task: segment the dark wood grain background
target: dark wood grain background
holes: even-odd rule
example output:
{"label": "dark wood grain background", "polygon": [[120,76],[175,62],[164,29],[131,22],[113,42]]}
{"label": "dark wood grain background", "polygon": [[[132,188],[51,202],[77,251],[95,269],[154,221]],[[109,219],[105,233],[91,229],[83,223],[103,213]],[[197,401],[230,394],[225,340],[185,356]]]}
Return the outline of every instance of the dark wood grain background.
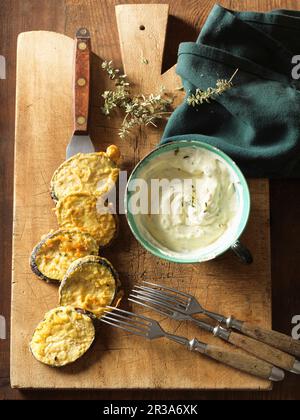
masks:
{"label": "dark wood grain background", "polygon": [[[0,120],[0,234],[1,241],[0,252],[1,275],[0,280],[0,314],[5,316],[8,322],[10,315],[11,253],[14,156],[14,125],[16,44],[17,36],[20,32],[34,30],[50,30],[60,32],[73,37],[78,26],[97,27],[98,35],[103,43],[103,48],[107,58],[112,58],[117,65],[121,67],[121,60],[114,8],[115,4],[138,3],[167,3],[167,0],[127,0],[0,0],[0,55],[7,57],[7,80],[0,80],[0,101],[1,105]],[[273,307],[273,323],[274,329],[290,334],[293,326],[291,322],[294,315],[300,315],[300,189],[298,180],[278,181],[271,181],[271,216]],[[9,380],[9,339],[0,341],[0,399],[162,399],[261,399],[300,399],[300,377],[289,375],[283,384],[275,384],[273,392],[210,392],[188,391],[184,392],[152,391],[118,391],[113,394],[107,391],[54,391],[48,392],[11,390]],[[168,68],[176,62],[176,54],[179,42],[195,39],[214,2],[213,0],[170,0],[170,18],[164,68]],[[300,9],[300,2],[296,0],[230,0],[218,2],[226,7],[243,10],[269,10],[273,8]]]}

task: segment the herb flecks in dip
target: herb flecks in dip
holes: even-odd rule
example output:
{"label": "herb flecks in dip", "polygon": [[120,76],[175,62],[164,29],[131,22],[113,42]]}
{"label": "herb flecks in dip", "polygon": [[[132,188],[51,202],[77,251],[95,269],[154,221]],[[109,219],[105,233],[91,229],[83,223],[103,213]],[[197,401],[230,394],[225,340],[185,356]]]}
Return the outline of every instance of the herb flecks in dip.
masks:
{"label": "herb flecks in dip", "polygon": [[[146,165],[139,175],[147,181],[152,204],[148,214],[141,214],[137,216],[137,220],[143,231],[152,237],[158,245],[162,245],[165,249],[178,253],[189,253],[209,247],[218,241],[232,229],[236,227],[236,218],[238,206],[238,197],[232,173],[224,160],[208,150],[190,147],[185,147],[164,153],[152,161],[150,165]],[[153,207],[153,189],[153,180],[159,181],[160,185],[158,197]]]}

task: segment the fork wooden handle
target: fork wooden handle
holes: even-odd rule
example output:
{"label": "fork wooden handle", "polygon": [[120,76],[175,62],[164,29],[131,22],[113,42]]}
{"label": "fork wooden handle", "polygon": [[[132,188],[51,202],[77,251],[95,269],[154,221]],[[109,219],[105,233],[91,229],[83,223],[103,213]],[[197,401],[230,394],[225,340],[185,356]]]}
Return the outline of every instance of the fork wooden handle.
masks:
{"label": "fork wooden handle", "polygon": [[275,366],[279,367],[288,371],[294,371],[297,361],[294,356],[292,356],[266,344],[255,339],[233,332],[231,332],[228,341],[232,344],[263,360],[268,362]]}
{"label": "fork wooden handle", "polygon": [[256,327],[246,322],[242,324],[242,332],[247,335],[281,350],[294,355],[300,358],[300,342],[287,335],[271,330],[266,330],[262,328]]}
{"label": "fork wooden handle", "polygon": [[76,32],[75,49],[75,66],[74,89],[74,129],[75,133],[87,132],[88,128],[89,101],[90,85],[90,65],[91,45],[90,32],[85,28],[81,28]]}
{"label": "fork wooden handle", "polygon": [[258,327],[246,322],[237,321],[233,317],[228,320],[232,327],[243,333],[248,336],[281,350],[285,352],[293,355],[300,358],[300,342],[287,335],[278,332],[273,330],[269,330]]}
{"label": "fork wooden handle", "polygon": [[199,352],[206,355],[211,358],[224,364],[249,374],[255,376],[272,381],[282,381],[284,378],[284,372],[277,368],[266,362],[249,355],[245,354],[238,353],[224,349],[224,348],[208,344],[204,346],[196,340],[193,340],[192,344],[191,349]]}

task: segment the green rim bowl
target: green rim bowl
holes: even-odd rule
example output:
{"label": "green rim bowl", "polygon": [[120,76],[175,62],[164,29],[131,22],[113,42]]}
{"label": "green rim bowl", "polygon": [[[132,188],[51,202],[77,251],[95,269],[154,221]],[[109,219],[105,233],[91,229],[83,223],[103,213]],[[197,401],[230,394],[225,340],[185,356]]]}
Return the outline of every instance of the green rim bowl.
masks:
{"label": "green rim bowl", "polygon": [[[164,144],[158,147],[148,154],[145,158],[140,161],[134,169],[128,181],[125,193],[125,212],[129,226],[133,234],[138,241],[147,251],[160,258],[171,262],[180,263],[194,263],[208,261],[213,259],[223,254],[236,244],[244,231],[247,225],[250,213],[250,194],[247,182],[240,169],[232,159],[222,151],[215,147],[203,142],[188,140],[182,140]],[[144,234],[138,226],[136,222],[136,216],[130,212],[129,205],[131,196],[136,192],[130,190],[130,185],[133,180],[140,178],[140,174],[146,166],[150,165],[153,160],[164,153],[187,147],[208,150],[224,160],[233,174],[239,187],[237,188],[239,204],[243,207],[239,210],[241,216],[239,222],[230,239],[223,242],[211,250],[199,250],[198,256],[191,256],[187,253],[181,254],[167,250],[154,239],[153,242]]]}

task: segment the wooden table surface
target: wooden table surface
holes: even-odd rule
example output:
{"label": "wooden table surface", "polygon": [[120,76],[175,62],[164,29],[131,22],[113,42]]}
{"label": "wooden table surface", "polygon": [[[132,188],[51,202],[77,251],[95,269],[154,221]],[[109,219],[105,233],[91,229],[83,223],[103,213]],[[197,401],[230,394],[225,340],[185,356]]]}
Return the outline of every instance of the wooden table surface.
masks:
{"label": "wooden table surface", "polygon": [[[10,318],[11,260],[13,181],[15,81],[16,44],[17,36],[20,32],[34,30],[52,30],[72,36],[78,26],[93,26],[96,14],[102,17],[103,24],[98,30],[108,57],[113,59],[117,66],[121,66],[121,57],[115,18],[114,6],[118,4],[135,3],[166,3],[166,0],[133,0],[127,1],[105,0],[0,0],[0,54],[6,58],[6,80],[0,80],[0,102],[3,107],[0,116],[0,152],[2,158],[0,164],[0,220],[2,245],[0,251],[1,276],[0,281],[0,314]],[[300,315],[300,273],[298,265],[300,246],[300,204],[299,185],[297,180],[281,181],[271,181],[271,216],[273,307],[273,328],[290,335],[292,328],[292,318],[296,315]],[[0,341],[0,399],[114,399],[216,399],[300,399],[299,377],[289,375],[283,383],[274,385],[274,391],[262,393],[251,392],[145,391],[115,392],[113,396],[107,391],[54,391],[48,392],[11,390],[9,380],[9,339]],[[167,52],[164,62],[165,70],[176,62],[176,52],[180,41],[194,41],[214,2],[213,0],[171,0],[170,5],[170,19],[168,31]],[[225,7],[243,10],[269,10],[273,8],[300,9],[299,1],[261,0],[218,1]]]}

